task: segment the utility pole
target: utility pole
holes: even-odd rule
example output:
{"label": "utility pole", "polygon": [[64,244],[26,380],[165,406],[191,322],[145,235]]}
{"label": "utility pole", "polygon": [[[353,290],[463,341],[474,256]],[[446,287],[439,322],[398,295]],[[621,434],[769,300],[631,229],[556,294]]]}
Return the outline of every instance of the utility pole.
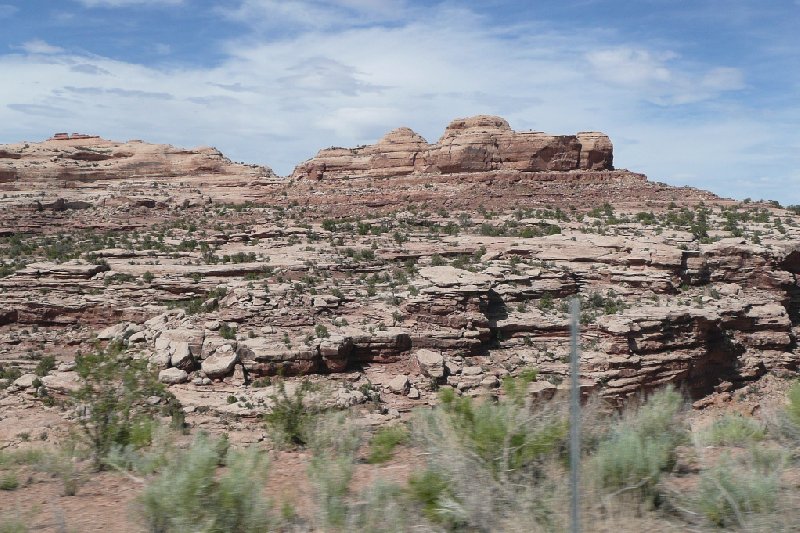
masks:
{"label": "utility pole", "polygon": [[579,472],[581,448],[580,439],[580,392],[579,373],[580,369],[579,358],[579,347],[580,301],[577,297],[572,299],[570,303],[571,347],[570,370],[571,378],[570,405],[570,478],[571,498],[570,503],[571,525],[571,533],[577,533],[581,532],[580,521],[579,498]]}

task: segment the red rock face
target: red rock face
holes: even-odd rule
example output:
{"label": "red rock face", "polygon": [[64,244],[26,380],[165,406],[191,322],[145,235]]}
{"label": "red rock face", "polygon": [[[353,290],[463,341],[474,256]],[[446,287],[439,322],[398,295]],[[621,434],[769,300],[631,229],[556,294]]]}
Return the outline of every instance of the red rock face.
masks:
{"label": "red rock face", "polygon": [[298,166],[292,174],[293,178],[336,179],[367,176],[380,177],[405,175],[413,173],[442,174],[495,171],[500,170],[527,172],[586,170],[609,170],[613,168],[613,150],[611,142],[605,134],[594,132],[583,132],[576,135],[555,136],[537,132],[514,132],[503,118],[481,115],[452,121],[436,144],[429,144],[420,136],[408,128],[400,128],[390,132],[375,144],[352,149],[333,148],[320,151],[316,157]]}
{"label": "red rock face", "polygon": [[[352,390],[402,369],[391,394],[404,394],[409,383],[424,402],[436,398],[431,378],[467,393],[499,387],[498,377],[532,365],[558,382],[568,371],[568,299],[578,295],[584,299],[582,387],[618,399],[667,382],[684,386],[697,399],[720,388],[741,387],[769,372],[794,372],[800,363],[800,216],[768,204],[740,204],[697,189],[671,187],[626,170],[612,170],[612,146],[605,134],[589,132],[566,136],[513,132],[503,118],[481,116],[453,121],[435,145],[406,128],[394,129],[374,145],[352,149],[332,148],[296,168],[293,179],[279,177],[264,168],[233,163],[213,148],[186,150],[164,145],[86,139],[0,146],[0,364],[32,370],[29,349],[62,356],[89,348],[95,332],[103,342],[116,338],[160,368],[173,367],[178,378],[206,387],[212,378],[238,383],[237,371],[250,376],[353,372]],[[695,227],[702,211],[708,225],[704,238]]]}

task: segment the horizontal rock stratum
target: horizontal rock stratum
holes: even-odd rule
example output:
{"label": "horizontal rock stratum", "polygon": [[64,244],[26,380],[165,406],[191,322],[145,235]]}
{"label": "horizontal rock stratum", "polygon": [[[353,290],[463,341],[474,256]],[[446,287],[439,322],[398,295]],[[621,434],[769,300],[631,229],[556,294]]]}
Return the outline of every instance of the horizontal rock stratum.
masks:
{"label": "horizontal rock stratum", "polygon": [[272,176],[272,170],[261,166],[234,163],[214,147],[202,147],[191,149],[177,148],[171,145],[146,143],[139,140],[119,142],[86,135],[63,139],[55,137],[40,143],[19,143],[0,146],[0,182],[29,181],[61,181],[62,185],[78,181],[87,181],[199,176],[224,176],[231,180],[236,178],[249,179],[260,176]]}
{"label": "horizontal rock stratum", "polygon": [[328,380],[346,379],[342,404],[365,400],[358,388],[384,387],[382,401],[397,407],[435,400],[435,386],[447,384],[468,395],[496,391],[502,378],[531,366],[556,384],[568,374],[568,300],[577,296],[584,302],[582,383],[608,398],[623,398],[664,383],[680,384],[698,401],[713,392],[743,387],[769,373],[795,373],[800,362],[800,215],[775,204],[733,201],[705,191],[650,181],[644,175],[612,167],[612,144],[603,133],[562,136],[514,132],[501,117],[481,116],[453,121],[435,145],[406,128],[395,129],[371,147],[325,150],[284,178],[266,168],[232,162],[214,148],[185,149],[139,141],[119,142],[84,137],[0,146],[0,206],[0,365],[33,371],[36,355],[53,354],[66,364],[75,352],[91,350],[93,337],[125,343],[129,352],[168,372],[161,377],[189,403],[207,408],[210,393],[226,391],[216,409],[242,411],[224,401],[231,390],[258,403],[244,384],[273,375],[324,374]]}
{"label": "horizontal rock stratum", "polygon": [[550,135],[539,132],[517,132],[511,129],[506,119],[494,116],[480,115],[452,121],[436,144],[430,144],[422,137],[409,128],[403,127],[390,131],[375,144],[357,148],[331,148],[320,151],[317,156],[299,165],[291,176],[295,178],[330,179],[364,176],[396,176],[414,173],[439,173],[443,174],[503,170],[529,172],[585,170],[613,170],[613,147],[607,135],[597,132],[582,132],[575,135]]}

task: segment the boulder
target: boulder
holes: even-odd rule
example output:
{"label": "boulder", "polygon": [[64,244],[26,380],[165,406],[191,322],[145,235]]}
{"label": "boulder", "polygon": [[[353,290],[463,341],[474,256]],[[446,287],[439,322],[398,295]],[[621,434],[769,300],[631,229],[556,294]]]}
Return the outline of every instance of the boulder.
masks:
{"label": "boulder", "polygon": [[396,394],[404,394],[409,391],[410,384],[408,376],[404,375],[398,375],[391,379],[386,385],[387,389]]}
{"label": "boulder", "polygon": [[230,345],[224,345],[219,348],[211,355],[202,361],[201,368],[208,378],[213,379],[222,379],[232,373],[235,365],[238,361],[238,355]]}
{"label": "boulder", "polygon": [[435,352],[431,350],[424,349],[418,350],[413,355],[422,374],[433,379],[439,379],[445,376],[444,359],[441,353]]}
{"label": "boulder", "polygon": [[158,379],[160,382],[168,385],[180,384],[188,381],[188,373],[182,369],[176,368],[167,368],[159,372]]}
{"label": "boulder", "polygon": [[195,361],[187,342],[183,341],[174,341],[170,343],[170,352],[171,350],[170,362],[171,366],[187,371],[192,370],[195,365]]}

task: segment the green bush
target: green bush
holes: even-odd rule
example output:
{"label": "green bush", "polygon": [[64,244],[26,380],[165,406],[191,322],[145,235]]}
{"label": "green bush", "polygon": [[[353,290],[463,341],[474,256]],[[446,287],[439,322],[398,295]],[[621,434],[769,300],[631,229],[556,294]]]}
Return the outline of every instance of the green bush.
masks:
{"label": "green bush", "polygon": [[711,523],[719,527],[739,526],[746,527],[748,516],[755,513],[769,513],[775,510],[778,495],[780,470],[777,462],[769,461],[765,462],[763,458],[753,457],[750,461],[736,463],[729,457],[725,456],[713,467],[701,473],[700,483],[695,498],[696,507]]}
{"label": "green bush", "polygon": [[0,513],[0,533],[27,533],[31,529],[26,525],[29,520],[33,518],[32,516],[28,517],[23,517],[15,515],[9,515],[5,513]]}
{"label": "green bush", "polygon": [[442,474],[438,473],[431,469],[426,469],[420,474],[414,474],[409,478],[408,485],[411,498],[422,506],[423,513],[429,519],[436,522],[440,520],[439,512],[439,503],[445,499],[453,496],[448,480]]}
{"label": "green bush", "polygon": [[0,365],[0,379],[7,380],[7,383],[4,385],[0,385],[0,389],[4,388],[10,385],[11,383],[22,375],[22,371],[18,367],[14,366],[7,366]]}
{"label": "green bush", "polygon": [[737,446],[763,440],[765,436],[765,430],[763,425],[757,421],[751,418],[746,418],[739,414],[726,414],[721,417],[713,421],[710,425],[701,435],[701,440],[705,445],[726,446]]}
{"label": "green bush", "polygon": [[118,470],[135,472],[140,475],[149,475],[154,473],[165,465],[175,451],[174,441],[175,435],[175,429],[155,423],[150,426],[149,439],[149,446],[144,443],[121,445],[115,444],[103,460],[104,465],[110,466]]}
{"label": "green bush", "polygon": [[347,528],[348,531],[356,531],[366,533],[402,532],[413,530],[408,518],[407,496],[400,486],[379,479],[365,488],[355,504],[351,506]]}
{"label": "green bush", "polygon": [[9,451],[0,450],[0,468],[6,468],[15,465],[34,465],[43,461],[46,457],[45,453],[42,449],[28,448],[23,450]]}
{"label": "green bush", "polygon": [[789,390],[787,395],[788,403],[786,410],[788,416],[791,422],[800,427],[800,382],[796,382]]}
{"label": "green bush", "polygon": [[[175,427],[183,426],[183,412],[178,400],[157,379],[155,373],[148,369],[146,361],[126,358],[118,346],[111,346],[107,350],[87,355],[76,356],[76,370],[82,382],[81,387],[70,395],[78,414],[78,422],[84,442],[89,446],[95,468],[102,469],[104,459],[113,447],[132,445],[138,447],[150,444],[152,435],[153,415],[170,415]],[[161,403],[153,405],[149,400],[153,396],[161,398]]]}
{"label": "green bush", "polygon": [[346,499],[349,491],[349,484],[352,477],[353,467],[352,458],[345,456],[338,456],[333,454],[323,453],[312,458],[309,468],[309,476],[314,488],[319,517],[318,519],[322,526],[321,530],[340,529],[345,524],[348,514],[348,507]]}
{"label": "green bush", "polygon": [[327,327],[322,324],[317,324],[315,327],[315,333],[317,338],[326,338],[330,336]]}
{"label": "green bush", "polygon": [[360,432],[357,426],[348,418],[346,413],[330,413],[313,418],[309,423],[307,442],[313,456],[308,469],[309,475],[315,494],[318,511],[319,530],[343,529],[352,512],[348,500],[350,480],[352,478],[355,454],[360,444]]}
{"label": "green bush", "polygon": [[401,425],[394,425],[381,428],[375,433],[370,442],[368,462],[374,464],[383,463],[392,458],[395,448],[399,445],[407,442],[409,437],[407,429]]}
{"label": "green bush", "polygon": [[521,405],[525,402],[527,395],[528,385],[536,380],[538,376],[538,370],[534,368],[525,368],[515,376],[509,376],[504,378],[502,382],[502,389],[510,400]]}
{"label": "green bush", "polygon": [[19,481],[17,477],[15,472],[5,472],[0,479],[0,490],[7,491],[11,491],[16,490],[19,486]]}
{"label": "green bush", "polygon": [[222,338],[230,340],[236,339],[237,332],[237,328],[229,326],[227,323],[223,323],[219,328],[219,332]]}
{"label": "green bush", "polygon": [[277,382],[277,393],[271,396],[273,404],[271,411],[264,416],[264,420],[274,439],[278,445],[292,447],[304,446],[309,441],[309,430],[313,418],[319,411],[315,406],[307,405],[305,401],[306,395],[311,389],[311,383],[305,380],[296,387],[293,394],[289,395],[286,390],[285,384],[282,380]]}
{"label": "green bush", "polygon": [[447,424],[460,435],[463,443],[484,462],[487,467],[497,475],[504,474],[524,468],[544,456],[553,453],[563,445],[567,434],[568,426],[567,421],[562,419],[554,419],[535,426],[528,424],[530,415],[526,408],[516,401],[498,402],[485,401],[478,404],[470,397],[456,397],[451,389],[444,389],[440,395],[441,405],[439,412],[442,416],[434,416],[435,424]]}
{"label": "green bush", "polygon": [[[451,387],[440,390],[440,405],[433,409],[419,409],[411,421],[412,442],[422,450],[427,463],[423,477],[414,476],[409,486],[410,498],[418,503],[422,515],[447,529],[478,531],[496,531],[505,520],[512,520],[529,507],[531,501],[540,501],[553,492],[550,476],[553,471],[560,470],[566,443],[568,425],[565,403],[557,401],[528,405],[511,393],[495,401],[490,398],[479,400],[467,397],[458,397]],[[521,390],[522,381],[516,379],[512,383]]]}
{"label": "green bush", "polygon": [[616,423],[607,437],[599,442],[597,450],[590,459],[589,466],[595,482],[600,489],[623,490],[634,490],[647,500],[651,500],[656,494],[655,487],[659,480],[662,472],[669,471],[674,465],[676,447],[687,438],[685,429],[677,420],[683,404],[683,398],[672,389],[665,389],[654,394],[649,401],[635,410],[629,411],[623,419]]}
{"label": "green bush", "polygon": [[227,467],[219,476],[217,472],[219,459],[217,446],[202,435],[196,438],[189,449],[166,464],[159,476],[146,487],[140,499],[140,512],[150,531],[159,533],[193,531],[220,533],[232,532],[236,533],[259,532],[269,530],[270,520],[269,506],[261,494],[266,478],[267,465],[263,454],[254,449],[241,452],[229,452],[226,461]]}
{"label": "green bush", "polygon": [[40,377],[42,377],[46,375],[52,370],[56,367],[55,357],[51,355],[46,355],[41,358],[37,365],[35,369],[35,374]]}

